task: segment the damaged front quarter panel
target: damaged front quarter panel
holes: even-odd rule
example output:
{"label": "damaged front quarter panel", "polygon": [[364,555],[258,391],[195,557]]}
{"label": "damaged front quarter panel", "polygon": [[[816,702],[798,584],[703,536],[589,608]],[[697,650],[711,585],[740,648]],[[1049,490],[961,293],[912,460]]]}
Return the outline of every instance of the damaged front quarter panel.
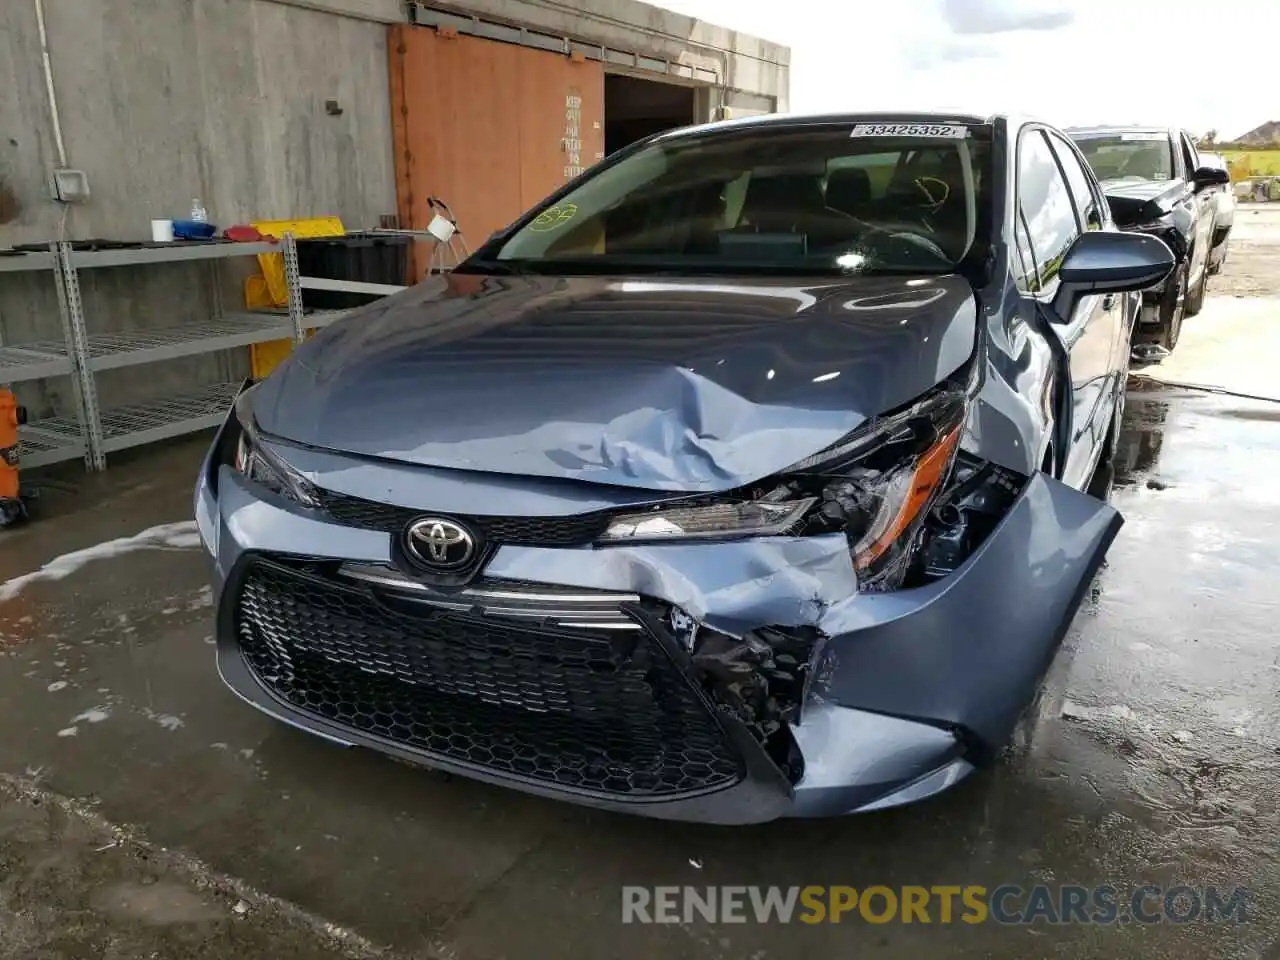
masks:
{"label": "damaged front quarter panel", "polygon": [[793,815],[829,815],[942,790],[997,752],[1031,698],[1122,520],[1116,510],[1041,473],[1028,478],[968,457],[961,460],[923,535],[914,587],[881,593],[859,592],[846,540],[836,535],[577,551],[503,548],[495,557],[488,575],[598,589],[628,590],[671,603],[664,627],[689,656],[705,691],[727,717],[752,735],[794,787]]}
{"label": "damaged front quarter panel", "polygon": [[1042,474],[1035,474],[996,529],[954,573],[920,588],[863,596],[831,606],[818,625],[828,637],[819,671],[824,681],[814,694],[835,705],[919,719],[958,731],[978,760],[988,760],[1006,741],[1051,660],[1123,519],[1112,507]]}

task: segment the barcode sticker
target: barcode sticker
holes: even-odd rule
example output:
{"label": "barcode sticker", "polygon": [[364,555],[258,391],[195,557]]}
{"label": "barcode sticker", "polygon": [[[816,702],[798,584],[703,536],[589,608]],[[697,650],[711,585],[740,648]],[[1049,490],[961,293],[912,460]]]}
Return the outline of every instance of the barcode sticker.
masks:
{"label": "barcode sticker", "polygon": [[922,137],[956,139],[964,139],[969,131],[965,126],[953,124],[909,123],[868,123],[866,124],[857,124],[852,128],[851,137]]}

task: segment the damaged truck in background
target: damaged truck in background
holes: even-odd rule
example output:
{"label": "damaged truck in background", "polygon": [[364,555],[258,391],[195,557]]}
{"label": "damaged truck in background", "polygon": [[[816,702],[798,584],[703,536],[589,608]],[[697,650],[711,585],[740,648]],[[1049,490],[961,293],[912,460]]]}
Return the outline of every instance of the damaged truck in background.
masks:
{"label": "damaged truck in background", "polygon": [[995,758],[1031,700],[1121,521],[1103,497],[1119,424],[1137,292],[1165,279],[1175,259],[1161,239],[1086,222],[1102,195],[1079,151],[1056,129],[1018,118],[881,114],[734,121],[661,134],[609,157],[492,239],[453,272],[361,309],[309,340],[266,380],[245,387],[200,470],[195,515],[215,568],[218,670],[234,692],[268,714],[333,741],[542,795],[648,816],[725,823],[840,814],[906,803],[941,791]]}

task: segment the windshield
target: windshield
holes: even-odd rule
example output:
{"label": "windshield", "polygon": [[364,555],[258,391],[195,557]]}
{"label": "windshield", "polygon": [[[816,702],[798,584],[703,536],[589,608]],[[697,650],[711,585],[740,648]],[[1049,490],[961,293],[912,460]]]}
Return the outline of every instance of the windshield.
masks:
{"label": "windshield", "polygon": [[482,251],[481,263],[548,273],[616,269],[807,272],[948,272],[983,246],[981,222],[989,202],[989,131],[955,124],[825,124],[801,127],[748,127],[657,139],[596,173],[507,238],[495,251]]}
{"label": "windshield", "polygon": [[1112,180],[1135,179],[1151,181],[1160,181],[1173,179],[1174,163],[1171,145],[1168,135],[1162,132],[1140,133],[1111,133],[1104,136],[1077,136],[1073,138],[1092,167],[1099,180]]}

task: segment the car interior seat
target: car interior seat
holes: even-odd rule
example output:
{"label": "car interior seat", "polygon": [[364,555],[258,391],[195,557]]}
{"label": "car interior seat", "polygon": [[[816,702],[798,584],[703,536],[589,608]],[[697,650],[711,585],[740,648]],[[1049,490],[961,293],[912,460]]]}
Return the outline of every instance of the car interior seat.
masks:
{"label": "car interior seat", "polygon": [[871,201],[872,193],[870,177],[866,170],[859,168],[845,168],[832,171],[828,178],[825,198],[827,207],[858,217],[865,216],[867,207]]}
{"label": "car interior seat", "polygon": [[853,166],[840,170],[833,170],[827,178],[827,206],[853,216],[861,218],[867,214],[867,208],[872,200],[872,179],[866,170]]}
{"label": "car interior seat", "polygon": [[804,229],[804,223],[825,213],[827,205],[817,176],[788,174],[768,177],[753,177],[748,186],[741,217],[742,222],[766,232],[792,232]]}

